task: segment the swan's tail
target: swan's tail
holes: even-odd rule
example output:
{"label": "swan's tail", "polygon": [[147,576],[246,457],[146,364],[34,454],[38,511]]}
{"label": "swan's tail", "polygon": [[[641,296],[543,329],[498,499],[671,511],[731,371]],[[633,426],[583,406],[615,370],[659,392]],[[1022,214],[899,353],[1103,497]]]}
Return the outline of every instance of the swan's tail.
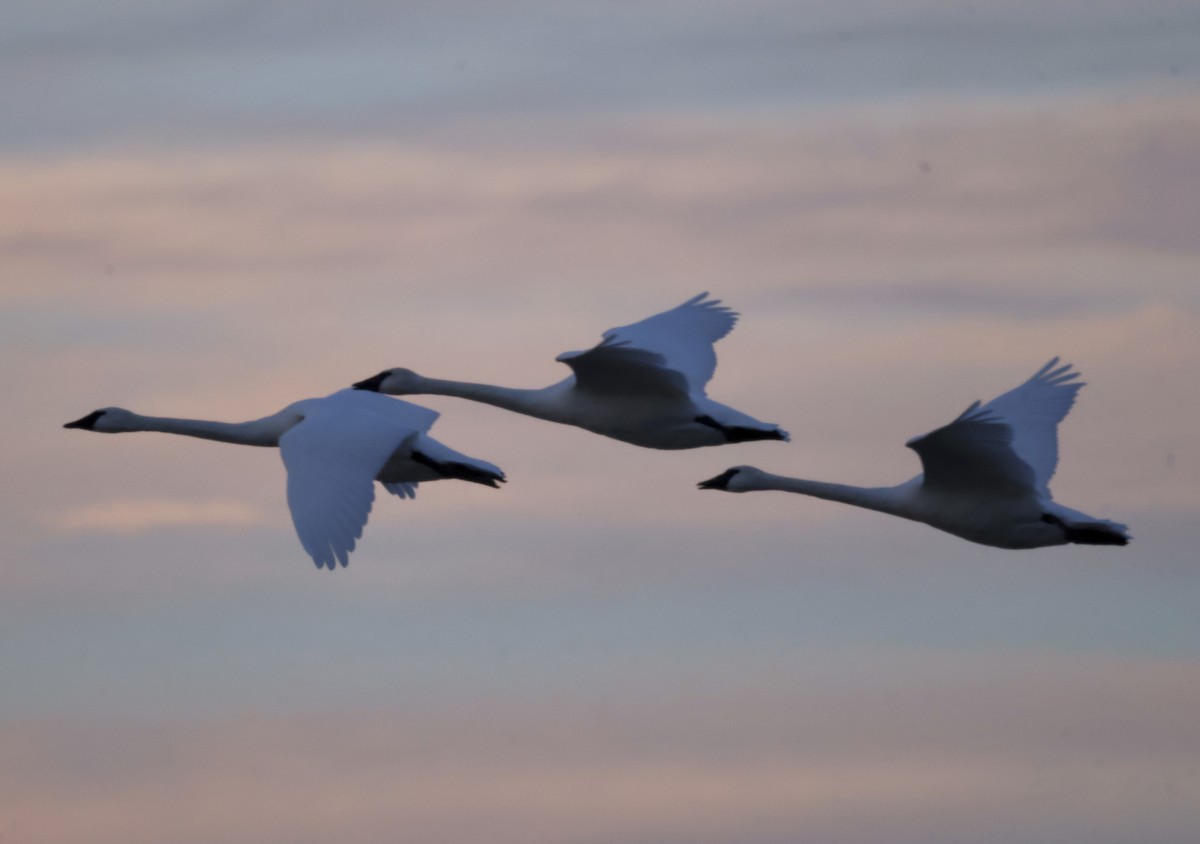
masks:
{"label": "swan's tail", "polygon": [[1065,532],[1068,544],[1126,546],[1131,538],[1125,525],[1102,519],[1096,519],[1079,514],[1083,518],[1073,519],[1064,518],[1047,512],[1043,517],[1043,521],[1057,525]]}
{"label": "swan's tail", "polygon": [[747,424],[736,424],[722,423],[709,414],[695,416],[695,421],[703,425],[716,429],[722,433],[727,443],[736,443],[765,440],[790,441],[790,434],[776,425],[758,422],[749,417],[744,417]]}
{"label": "swan's tail", "polygon": [[1067,526],[1066,530],[1069,543],[1076,544],[1126,546],[1131,539],[1121,526],[1103,522],[1097,522],[1092,524]]}
{"label": "swan's tail", "polygon": [[414,449],[411,454],[411,459],[432,469],[442,478],[457,479],[496,488],[507,479],[500,468],[486,461],[463,455],[433,440],[424,439],[420,450]]}
{"label": "swan's tail", "polygon": [[499,488],[499,483],[503,483],[507,480],[502,472],[480,461],[480,465],[452,461],[440,464],[438,468],[445,477],[462,480],[495,488]]}

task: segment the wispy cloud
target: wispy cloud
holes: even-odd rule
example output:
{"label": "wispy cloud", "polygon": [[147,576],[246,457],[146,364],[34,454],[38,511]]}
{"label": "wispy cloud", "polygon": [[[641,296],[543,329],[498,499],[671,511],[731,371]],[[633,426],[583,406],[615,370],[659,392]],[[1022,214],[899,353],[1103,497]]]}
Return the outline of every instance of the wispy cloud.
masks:
{"label": "wispy cloud", "polygon": [[1200,692],[1200,679],[1190,663],[1098,659],[1036,654],[924,654],[882,651],[844,654],[827,668],[816,668],[796,653],[789,669],[730,690],[712,676],[679,688],[653,679],[638,692],[461,700],[435,709],[331,710],[314,714],[159,724],[12,722],[0,726],[8,763],[0,775],[0,802],[11,834],[48,841],[88,840],[96,842],[209,841],[233,828],[244,842],[339,840],[356,843],[398,838],[458,842],[489,840],[532,842],[780,841],[812,838],[839,844],[1029,840],[1052,840],[1066,844],[1121,844],[1134,838],[1183,844],[1194,829],[1200,785],[1193,762],[1200,738],[1189,702]]}
{"label": "wispy cloud", "polygon": [[[0,38],[0,223],[3,455],[0,650],[7,690],[0,703],[0,835],[49,843],[417,841],[904,844],[1019,841],[1191,844],[1197,840],[1196,587],[1200,333],[1197,10],[1173,0],[976,0],[840,0],[565,4],[548,0],[349,0],[339,3],[12,0]],[[534,387],[566,375],[554,356],[706,288],[744,314],[721,345],[712,396],[793,430],[794,441],[657,453],[462,400],[434,398],[438,439],[506,467],[507,489],[429,483],[416,502],[381,501],[349,571],[318,575],[294,539],[277,452],[159,436],[96,437],[60,427],[99,405],[231,421],[254,418],[397,364],[431,375]],[[971,545],[923,526],[800,496],[703,494],[694,483],[736,463],[867,486],[904,480],[919,469],[903,442],[1023,379],[1053,354],[1078,364],[1089,384],[1064,425],[1055,494],[1067,504],[1132,523],[1137,540],[1127,549],[1059,548],[1017,554]]]}
{"label": "wispy cloud", "polygon": [[[1128,233],[1148,230],[1158,218],[1119,201],[1136,184],[1143,195],[1190,171],[1181,152],[1200,142],[1197,100],[1181,97],[1121,104],[1063,103],[1053,118],[1010,102],[947,109],[885,125],[859,108],[793,116],[765,113],[733,125],[717,114],[649,117],[619,125],[617,142],[577,137],[529,150],[516,143],[298,145],[295,149],[90,156],[63,162],[7,158],[0,173],[16,202],[0,215],[0,236],[19,246],[8,255],[5,376],[63,421],[102,404],[130,404],[142,412],[236,420],[265,415],[298,398],[329,392],[386,366],[405,365],[438,376],[538,387],[567,374],[553,356],[597,340],[600,333],[710,288],[745,313],[739,328],[722,343],[713,394],[805,434],[774,459],[781,470],[880,484],[916,473],[912,455],[895,445],[942,422],[972,399],[1007,388],[1054,354],[1072,359],[1094,383],[1068,422],[1058,489],[1102,490],[1114,506],[1195,502],[1198,488],[1185,429],[1198,398],[1161,385],[1187,382],[1199,353],[1197,252],[1187,244],[1156,245]],[[578,487],[573,477],[619,468],[623,447],[538,422],[463,403],[430,402],[447,412],[435,433],[457,447],[507,465],[515,485],[488,505],[509,513],[652,512],[632,493],[613,503],[601,483]],[[214,498],[227,494],[219,465],[182,446],[170,456]],[[58,447],[58,427],[36,430],[10,462],[34,472]],[[62,485],[35,483],[11,504],[11,513],[59,508]],[[1194,196],[1166,191],[1181,218],[1200,217]],[[1156,166],[1142,156],[1158,142],[1177,152]],[[474,499],[452,490],[437,491],[469,508]],[[261,482],[278,485],[275,464]],[[97,456],[113,443],[87,444]],[[1146,413],[1168,402],[1174,412]]]}
{"label": "wispy cloud", "polygon": [[88,504],[68,509],[51,518],[50,525],[57,530],[67,532],[97,532],[130,535],[165,528],[192,527],[245,527],[263,524],[265,519],[255,508],[246,502],[234,499],[220,499],[199,501],[163,498],[117,498]]}
{"label": "wispy cloud", "polygon": [[317,4],[189,2],[168,5],[140,2],[109,3],[99,10],[83,4],[16,4],[0,45],[0,77],[26,83],[6,85],[0,94],[3,113],[21,115],[0,128],[6,146],[85,145],[147,137],[180,144],[198,136],[247,139],[315,128],[326,134],[408,135],[462,114],[517,117],[624,113],[712,104],[818,103],[849,99],[872,101],[954,92],[971,96],[1000,92],[1109,90],[1133,83],[1161,87],[1196,79],[1196,14],[1179,3],[981,2],[965,7],[918,1],[787,4],[768,0],[734,3],[615,3],[566,7],[546,0],[525,0],[500,7],[479,1],[392,4],[355,0],[332,10]]}
{"label": "wispy cloud", "polygon": [[1200,215],[1195,196],[1183,189],[1192,171],[1188,151],[1200,146],[1200,108],[1192,96],[1113,104],[1101,100],[1069,105],[1051,100],[1032,110],[1000,102],[950,103],[896,123],[881,123],[870,110],[659,116],[608,123],[598,139],[575,137],[547,146],[554,121],[482,145],[472,133],[431,143],[311,142],[290,147],[250,146],[227,151],[87,156],[68,160],[8,158],[0,166],[12,203],[0,217],[0,243],[12,271],[4,292],[9,303],[64,295],[141,310],[273,302],[283,296],[337,300],[329,277],[353,278],[373,296],[418,295],[436,305],[450,283],[477,290],[503,283],[515,304],[525,295],[551,296],[565,278],[579,284],[652,277],[685,291],[726,286],[736,278],[739,288],[919,285],[949,278],[959,285],[992,284],[1049,298],[1061,292],[1127,295],[1136,272],[1142,297],[1194,298],[1195,243],[1184,238],[1178,222]]}

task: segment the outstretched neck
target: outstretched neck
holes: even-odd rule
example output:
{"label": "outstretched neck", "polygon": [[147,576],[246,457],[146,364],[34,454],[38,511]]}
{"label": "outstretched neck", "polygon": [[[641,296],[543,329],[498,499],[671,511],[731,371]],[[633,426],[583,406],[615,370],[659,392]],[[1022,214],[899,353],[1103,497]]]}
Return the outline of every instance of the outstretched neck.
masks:
{"label": "outstretched neck", "polygon": [[236,444],[269,447],[278,446],[280,436],[290,427],[277,415],[247,422],[231,423],[203,420],[130,414],[129,420],[121,426],[120,431],[154,431]]}
{"label": "outstretched neck", "polygon": [[764,472],[755,483],[756,487],[767,490],[785,491],[852,505],[895,515],[908,516],[903,505],[902,487],[864,487],[781,476]]}
{"label": "outstretched neck", "polygon": [[441,395],[462,398],[529,415],[541,416],[541,403],[538,398],[546,392],[541,389],[527,389],[509,388],[486,384],[422,377],[412,393]]}

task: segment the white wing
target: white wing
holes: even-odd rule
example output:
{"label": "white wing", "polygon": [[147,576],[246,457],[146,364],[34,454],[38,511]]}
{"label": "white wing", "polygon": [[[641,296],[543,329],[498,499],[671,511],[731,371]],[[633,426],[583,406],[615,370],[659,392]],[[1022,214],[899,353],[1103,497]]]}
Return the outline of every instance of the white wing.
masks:
{"label": "white wing", "polygon": [[685,395],[702,394],[716,367],[716,356],[712,345],[732,330],[738,315],[715,299],[707,299],[708,293],[702,293],[677,307],[627,326],[615,328],[605,332],[601,343],[589,350],[563,353],[556,359],[572,367],[580,388],[599,393],[673,393]]}
{"label": "white wing", "polygon": [[911,440],[906,445],[916,451],[922,462],[924,473],[923,483],[928,486],[961,491],[989,490],[998,493],[1024,493],[1033,486],[1034,476],[1031,468],[1020,459],[1012,449],[1012,428],[975,402],[951,424]]}
{"label": "white wing", "polygon": [[988,402],[983,408],[995,414],[1011,427],[1013,432],[1012,447],[1017,456],[1033,469],[1037,490],[1044,495],[1049,496],[1048,486],[1057,466],[1058,458],[1057,427],[1071,409],[1084,382],[1076,381],[1081,375],[1068,364],[1059,366],[1057,357],[1050,361],[1026,382]]}
{"label": "white wing", "polygon": [[348,413],[370,413],[382,415],[384,419],[399,425],[407,425],[412,430],[427,432],[441,415],[437,411],[397,398],[372,391],[347,388],[336,392],[322,399],[310,400],[319,403],[326,403]]}
{"label": "white wing", "polygon": [[[287,500],[300,542],[318,567],[347,566],[348,558],[367,521],[374,498],[374,479],[395,450],[419,434],[411,421],[428,417],[410,411],[425,409],[399,401],[396,408],[371,400],[364,402],[349,390],[303,403],[304,419],[280,437],[280,450],[287,472]],[[394,400],[379,396],[391,404]]]}
{"label": "white wing", "polygon": [[921,457],[926,483],[946,488],[989,488],[995,490],[1032,490],[1049,498],[1048,483],[1057,463],[1057,425],[1070,409],[1082,383],[1072,383],[1078,376],[1069,365],[1058,367],[1056,357],[1023,384],[982,406],[977,401],[950,424],[907,443]]}

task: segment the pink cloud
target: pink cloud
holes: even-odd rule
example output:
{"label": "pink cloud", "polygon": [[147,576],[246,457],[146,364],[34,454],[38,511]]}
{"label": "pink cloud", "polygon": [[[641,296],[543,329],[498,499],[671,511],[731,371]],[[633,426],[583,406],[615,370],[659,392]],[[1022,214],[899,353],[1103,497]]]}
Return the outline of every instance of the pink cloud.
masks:
{"label": "pink cloud", "polygon": [[[926,277],[1002,279],[1017,287],[1042,284],[1029,260],[1077,259],[1080,245],[1108,252],[1098,269],[1115,260],[1145,267],[1146,256],[1133,232],[1160,225],[1158,204],[1129,197],[1163,196],[1200,136],[1192,97],[1124,102],[988,102],[927,104],[890,121],[873,108],[722,114],[657,116],[620,122],[621,143],[567,140],[557,147],[498,140],[483,150],[466,141],[440,146],[350,142],[129,156],[115,153],[68,160],[6,159],[0,165],[15,211],[0,218],[0,240],[14,269],[8,301],[33,301],[50,293],[144,309],[272,301],[283,293],[303,302],[336,302],[331,277],[393,300],[399,287],[436,305],[451,285],[552,298],[559,284],[640,286],[648,277],[683,293],[736,280],[740,288],[872,278],[886,286],[904,260]],[[1087,281],[1059,278],[1058,285],[1095,292],[1127,281],[1110,268]],[[1188,217],[1187,192],[1168,190],[1171,217]],[[1143,271],[1142,284],[1156,290],[1162,283]]]}
{"label": "pink cloud", "polygon": [[765,678],[735,691],[708,684],[680,699],[658,684],[637,695],[454,703],[437,711],[328,712],[280,717],[253,716],[168,725],[71,722],[9,723],[0,730],[7,751],[0,798],[9,834],[36,841],[202,842],[233,835],[240,841],[396,840],[552,842],[689,840],[754,842],[811,837],[840,844],[886,839],[892,842],[990,840],[997,824],[1025,840],[1113,844],[1135,837],[1178,842],[1195,826],[1200,787],[1193,763],[1200,740],[1188,703],[1200,692],[1200,678],[1191,664],[1032,654],[915,654],[900,652],[847,653],[811,676]]}
{"label": "pink cloud", "polygon": [[198,527],[245,527],[263,524],[263,518],[256,508],[246,501],[235,499],[213,499],[199,501],[149,497],[140,498],[118,497],[68,509],[50,519],[51,527],[66,532],[98,532],[130,535],[163,528]]}

